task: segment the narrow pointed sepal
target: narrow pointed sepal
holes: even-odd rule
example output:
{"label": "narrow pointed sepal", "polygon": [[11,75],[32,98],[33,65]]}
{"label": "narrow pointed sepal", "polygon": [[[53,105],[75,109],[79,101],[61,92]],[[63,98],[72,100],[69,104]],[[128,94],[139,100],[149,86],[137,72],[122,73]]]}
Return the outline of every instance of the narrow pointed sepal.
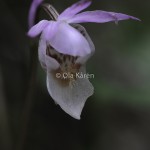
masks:
{"label": "narrow pointed sepal", "polygon": [[67,22],[70,23],[78,23],[93,22],[98,23],[113,22],[111,21],[117,22],[121,20],[124,20],[131,19],[140,21],[141,20],[135,17],[120,13],[110,12],[98,10],[94,11],[88,11],[81,13],[80,13],[69,19],[68,20]]}
{"label": "narrow pointed sepal", "polygon": [[49,23],[49,21],[45,20],[43,20],[41,21],[32,27],[31,28],[28,32],[27,34],[28,36],[33,38],[34,37],[38,36],[44,29],[45,27],[46,29],[46,27]]}
{"label": "narrow pointed sepal", "polygon": [[62,12],[58,18],[58,20],[66,20],[72,17],[76,14],[85,9],[91,5],[91,0],[79,0],[79,1],[66,9]]}

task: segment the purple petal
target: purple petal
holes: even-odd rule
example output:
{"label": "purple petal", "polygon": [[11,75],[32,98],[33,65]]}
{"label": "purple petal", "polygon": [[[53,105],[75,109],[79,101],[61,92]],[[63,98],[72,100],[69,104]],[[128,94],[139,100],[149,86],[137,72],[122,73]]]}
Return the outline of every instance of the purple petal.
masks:
{"label": "purple petal", "polygon": [[28,36],[32,37],[36,37],[37,36],[42,32],[45,27],[46,29],[47,24],[48,26],[49,21],[45,20],[43,20],[41,21],[32,27],[31,28],[28,32]]}
{"label": "purple petal", "polygon": [[33,0],[31,6],[30,7],[28,19],[28,22],[29,26],[28,24],[29,28],[29,29],[34,25],[35,21],[36,13],[39,6],[43,1],[44,0]]}
{"label": "purple petal", "polygon": [[53,21],[49,21],[48,25],[46,27],[43,31],[42,36],[46,41],[48,41],[53,38],[53,37],[57,31],[58,29],[59,22]]}
{"label": "purple petal", "polygon": [[66,22],[71,23],[80,23],[89,22],[102,23],[114,21],[116,22],[120,20],[124,20],[131,19],[140,21],[139,20],[139,19],[135,17],[120,13],[110,12],[98,10],[94,11],[89,11],[78,14],[71,18]]}
{"label": "purple petal", "polygon": [[[70,85],[64,86],[64,84],[61,84],[61,78],[56,78],[56,74],[54,75],[52,71],[51,73],[48,69],[47,74],[47,85],[48,91],[51,96],[58,105],[68,114],[76,119],[80,119],[80,116],[83,108],[88,97],[92,95],[94,90],[93,86],[92,85],[87,78],[77,78],[72,86]],[[83,73],[84,74],[86,73],[85,68],[85,66],[82,66],[80,69],[79,73]]]}
{"label": "purple petal", "polygon": [[[92,50],[91,49],[88,42],[83,35],[78,32],[77,30],[66,23],[64,22],[53,22],[52,26],[49,26],[45,29],[42,35],[42,38],[45,38],[49,44],[53,47],[59,52],[63,54],[66,54],[74,56],[84,56],[91,53]],[[49,32],[53,32],[51,37],[51,33]],[[48,34],[45,33],[50,33]],[[49,35],[49,39],[48,36],[48,35]],[[52,27],[52,30],[51,28]]]}
{"label": "purple petal", "polygon": [[78,57],[76,61],[77,65],[78,63],[84,65],[87,61],[93,54],[95,51],[95,47],[90,37],[86,31],[84,27],[79,24],[72,24],[72,26],[78,30],[86,39],[88,42],[92,52],[91,53],[87,55],[82,57]]}
{"label": "purple petal", "polygon": [[91,3],[91,0],[80,0],[80,1],[74,4],[70,7],[66,9],[62,12],[58,18],[60,20],[65,20],[72,17],[76,14],[88,7]]}
{"label": "purple petal", "polygon": [[[94,43],[92,41],[85,28],[79,24],[72,24],[72,26],[76,29],[85,37],[89,44],[90,48],[92,52],[93,54],[95,50],[95,48]],[[91,54],[90,53],[90,55],[91,55]]]}

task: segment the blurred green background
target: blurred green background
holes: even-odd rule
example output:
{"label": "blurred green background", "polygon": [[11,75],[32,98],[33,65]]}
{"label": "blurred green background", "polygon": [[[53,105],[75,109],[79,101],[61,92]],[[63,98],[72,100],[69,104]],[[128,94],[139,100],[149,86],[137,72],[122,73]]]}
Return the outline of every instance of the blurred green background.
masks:
{"label": "blurred green background", "polygon": [[[30,40],[26,35],[28,28],[28,24],[27,20],[29,8],[31,0],[0,0],[0,21],[1,19],[0,42],[0,150],[58,150],[62,149],[67,150],[150,150],[150,57],[150,1],[146,0],[141,1],[131,0],[93,0],[92,5],[86,10],[102,10],[120,12],[140,18],[141,22],[131,20],[119,22],[118,26],[114,23],[98,24],[91,23],[83,24],[89,34],[95,45],[96,51],[92,58],[87,62],[87,72],[95,74],[95,78],[90,80],[95,88],[95,93],[87,101],[82,113],[81,120],[79,121],[72,118],[60,109],[53,101],[49,95],[46,88],[45,74],[36,58],[33,59],[32,55],[37,51],[37,45],[38,39],[34,40]],[[77,0],[47,0],[60,12],[75,2]],[[46,15],[41,12],[39,19]],[[32,78],[33,83],[29,84]]]}

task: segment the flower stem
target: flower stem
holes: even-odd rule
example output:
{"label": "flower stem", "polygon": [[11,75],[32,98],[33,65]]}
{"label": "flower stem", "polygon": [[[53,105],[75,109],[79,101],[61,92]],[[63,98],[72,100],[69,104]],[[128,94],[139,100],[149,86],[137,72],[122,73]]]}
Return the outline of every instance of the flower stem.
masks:
{"label": "flower stem", "polygon": [[43,3],[45,4],[42,4],[42,7],[50,17],[50,19],[55,20],[56,21],[59,15],[55,8],[51,5],[47,3]]}

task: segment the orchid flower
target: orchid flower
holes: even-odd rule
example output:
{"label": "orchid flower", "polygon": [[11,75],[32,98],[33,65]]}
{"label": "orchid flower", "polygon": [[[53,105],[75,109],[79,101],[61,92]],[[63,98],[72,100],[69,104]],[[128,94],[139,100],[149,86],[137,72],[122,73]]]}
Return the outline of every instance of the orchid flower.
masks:
{"label": "orchid flower", "polygon": [[28,25],[30,29],[33,25],[34,25],[36,13],[37,11],[37,9],[43,1],[44,0],[33,0],[29,11],[28,23],[30,23]]}
{"label": "orchid flower", "polygon": [[139,19],[125,14],[112,12],[102,11],[101,10],[80,12],[91,5],[91,1],[87,0],[80,0],[65,10],[59,15],[55,9],[49,4],[49,8],[52,7],[49,12],[50,15],[53,20],[43,20],[38,23],[31,28],[27,34],[31,37],[35,37],[40,35],[39,48],[38,47],[39,59],[41,64],[47,74],[47,87],[49,93],[56,103],[60,105],[63,110],[74,118],[79,119],[83,108],[88,97],[93,94],[94,89],[88,78],[79,78],[75,75],[78,73],[86,74],[86,64],[87,60],[91,57],[95,50],[94,44],[90,38],[84,27],[76,23],[94,22],[97,23],[113,22],[111,21],[117,22],[121,20],[133,19],[134,20],[139,20]]}

